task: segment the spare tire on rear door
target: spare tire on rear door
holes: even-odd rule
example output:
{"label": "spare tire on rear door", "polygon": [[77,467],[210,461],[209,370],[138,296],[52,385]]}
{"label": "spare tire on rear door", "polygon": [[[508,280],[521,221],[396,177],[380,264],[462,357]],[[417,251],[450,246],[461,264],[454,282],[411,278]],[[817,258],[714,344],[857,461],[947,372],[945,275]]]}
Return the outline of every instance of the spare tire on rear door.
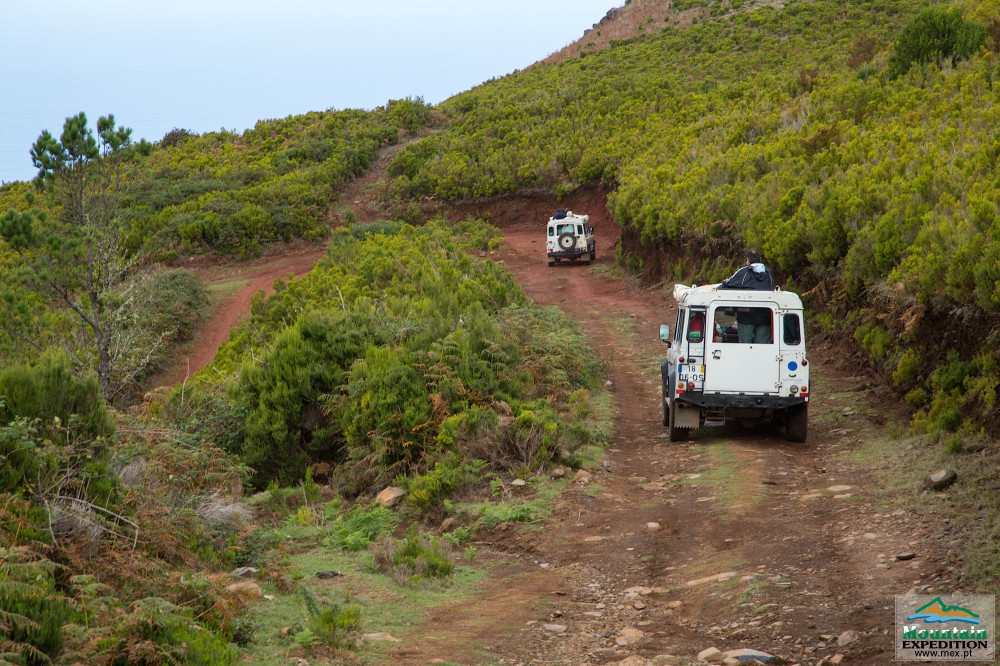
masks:
{"label": "spare tire on rear door", "polygon": [[558,240],[558,244],[561,249],[565,251],[572,250],[576,242],[576,239],[574,235],[570,233],[564,233],[559,236]]}

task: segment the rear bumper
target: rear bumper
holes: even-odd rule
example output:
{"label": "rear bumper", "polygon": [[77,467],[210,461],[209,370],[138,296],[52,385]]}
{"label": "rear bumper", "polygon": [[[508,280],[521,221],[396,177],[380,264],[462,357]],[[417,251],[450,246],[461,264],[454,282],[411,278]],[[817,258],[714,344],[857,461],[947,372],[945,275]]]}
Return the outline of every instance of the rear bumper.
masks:
{"label": "rear bumper", "polygon": [[575,249],[566,251],[561,250],[553,251],[547,251],[547,256],[555,258],[572,258],[586,255],[590,253],[590,249]]}
{"label": "rear bumper", "polygon": [[686,393],[677,397],[678,402],[683,402],[703,408],[728,408],[781,410],[808,403],[808,398],[784,396],[758,395],[707,394]]}

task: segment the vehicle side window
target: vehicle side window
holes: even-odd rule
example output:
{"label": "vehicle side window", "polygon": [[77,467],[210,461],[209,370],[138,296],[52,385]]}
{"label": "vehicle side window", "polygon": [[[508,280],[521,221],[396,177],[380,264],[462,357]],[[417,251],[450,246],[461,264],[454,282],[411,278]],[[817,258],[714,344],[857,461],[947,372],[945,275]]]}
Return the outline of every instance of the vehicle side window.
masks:
{"label": "vehicle side window", "polygon": [[785,345],[794,346],[800,345],[802,340],[800,318],[798,314],[792,313],[788,313],[783,316],[783,341]]}
{"label": "vehicle side window", "polygon": [[548,236],[554,236],[554,229],[553,227],[549,227],[548,230]]}
{"label": "vehicle side window", "polygon": [[583,235],[583,229],[582,225],[577,225],[577,234],[579,235]]}
{"label": "vehicle side window", "polygon": [[687,336],[688,341],[692,343],[700,343],[704,342],[705,318],[705,314],[702,310],[697,312],[692,312],[688,326],[689,328]]}
{"label": "vehicle side window", "polygon": [[675,328],[675,341],[678,343],[682,342],[686,310],[682,309],[678,309],[677,318]]}

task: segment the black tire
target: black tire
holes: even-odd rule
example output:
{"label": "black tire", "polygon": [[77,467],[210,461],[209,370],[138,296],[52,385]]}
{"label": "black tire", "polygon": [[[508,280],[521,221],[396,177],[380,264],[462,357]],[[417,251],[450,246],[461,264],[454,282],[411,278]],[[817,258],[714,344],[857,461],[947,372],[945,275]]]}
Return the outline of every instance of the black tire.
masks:
{"label": "black tire", "polygon": [[588,254],[589,255],[584,255],[582,261],[583,264],[588,265],[591,263],[592,259],[590,255]]}
{"label": "black tire", "polygon": [[592,248],[590,254],[590,256],[592,261],[596,261],[596,243],[595,243]]}
{"label": "black tire", "polygon": [[556,262],[556,258],[550,257],[548,259],[548,266],[550,267],[554,267]]}
{"label": "black tire", "polygon": [[669,413],[668,406],[667,402],[665,398],[661,398],[662,408],[662,424],[665,428],[669,426]]}
{"label": "black tire", "polygon": [[807,437],[808,423],[808,403],[788,409],[786,427],[786,440],[793,442],[805,442]]}
{"label": "black tire", "polygon": [[669,410],[669,421],[668,425],[669,433],[669,440],[672,442],[681,442],[689,440],[689,429],[673,427],[676,419],[676,402],[673,402]]}
{"label": "black tire", "polygon": [[557,243],[560,249],[564,251],[572,250],[576,244],[576,238],[573,234],[567,233],[563,233],[558,238]]}

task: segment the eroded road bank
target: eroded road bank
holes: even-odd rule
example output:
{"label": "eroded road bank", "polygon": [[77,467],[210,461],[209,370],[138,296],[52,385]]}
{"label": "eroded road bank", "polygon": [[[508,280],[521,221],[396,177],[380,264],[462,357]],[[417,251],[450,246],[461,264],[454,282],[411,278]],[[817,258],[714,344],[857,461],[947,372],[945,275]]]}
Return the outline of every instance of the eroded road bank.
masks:
{"label": "eroded road bank", "polygon": [[[435,658],[462,663],[642,663],[646,659],[669,664],[693,663],[703,649],[754,649],[800,664],[838,663],[885,664],[892,661],[893,595],[948,585],[940,552],[899,509],[884,504],[870,486],[877,481],[854,452],[872,438],[884,438],[886,417],[866,381],[835,365],[832,351],[812,345],[814,399],[807,444],[790,444],[778,429],[748,430],[734,426],[697,432],[689,443],[670,443],[660,423],[659,366],[665,350],[656,335],[659,323],[673,323],[675,311],[667,289],[636,291],[605,275],[612,258],[611,243],[598,244],[598,266],[566,265],[546,267],[544,239],[536,228],[506,228],[503,258],[529,296],[540,303],[558,306],[575,318],[609,366],[609,380],[615,403],[615,427],[604,460],[588,481],[577,482],[557,502],[553,518],[541,530],[496,532],[483,540],[509,560],[482,596],[440,610],[392,656],[396,662],[427,663]],[[444,644],[419,638],[443,631],[461,616],[477,628]],[[899,562],[894,556],[918,549],[919,556]]]}

